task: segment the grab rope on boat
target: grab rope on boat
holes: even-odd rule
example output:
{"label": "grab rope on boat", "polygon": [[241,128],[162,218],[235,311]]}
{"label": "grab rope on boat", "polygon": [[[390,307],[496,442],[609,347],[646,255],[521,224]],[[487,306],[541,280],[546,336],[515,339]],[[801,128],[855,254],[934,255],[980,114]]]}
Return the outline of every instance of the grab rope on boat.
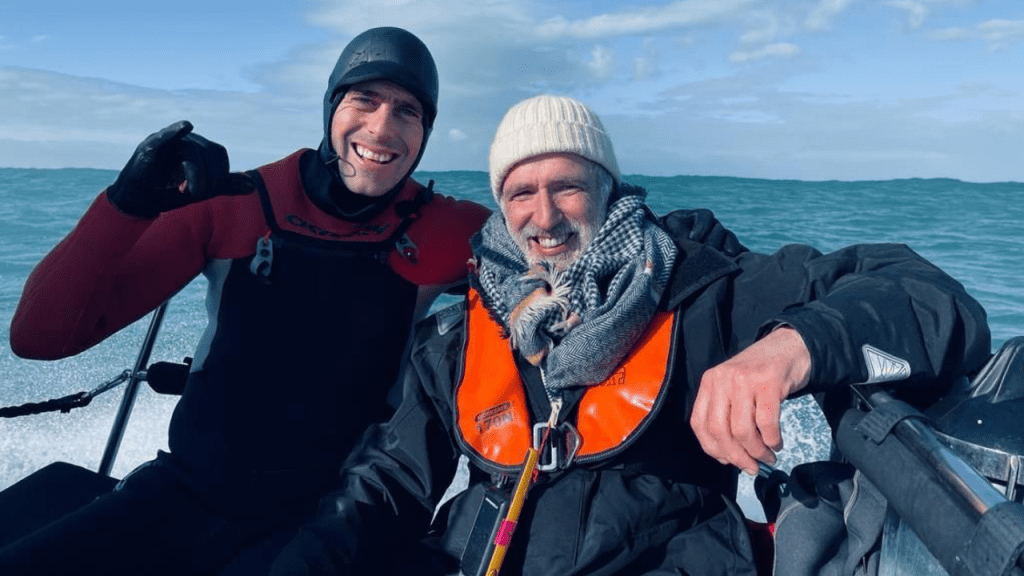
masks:
{"label": "grab rope on boat", "polygon": [[[132,377],[132,370],[126,369],[117,376],[86,392],[80,392],[59,398],[36,403],[28,403],[16,406],[0,408],[0,417],[9,418],[59,411],[66,414],[72,409],[86,406],[97,396],[118,386]],[[144,373],[140,376],[144,377]]]}
{"label": "grab rope on boat", "polygon": [[159,362],[149,365],[149,360],[157,335],[168,305],[166,300],[154,310],[147,332],[133,368],[124,371],[116,377],[89,391],[39,403],[32,403],[0,409],[0,417],[11,417],[55,411],[66,413],[72,409],[88,405],[94,397],[123,383],[127,382],[98,470],[103,475],[110,476],[137,394],[140,383],[145,381],[156,393],[179,395],[183,393],[191,364],[191,358],[186,358],[183,364],[164,362]]}
{"label": "grab rope on boat", "polygon": [[[115,388],[132,378],[134,372],[130,369],[126,369],[115,377],[86,392],[80,392],[59,398],[36,403],[27,403],[22,405],[0,408],[0,418],[10,418],[58,411],[66,414],[72,409],[86,406],[97,396]],[[146,382],[152,390],[160,394],[171,395],[181,395],[184,389],[192,359],[186,357],[182,363],[166,362],[155,362],[146,369],[135,373],[136,380]]]}
{"label": "grab rope on boat", "polygon": [[[93,398],[117,387],[125,382],[129,383],[125,398],[118,415],[119,419],[126,417],[134,400],[135,391],[139,382],[147,382],[154,391],[160,394],[178,395],[182,394],[191,364],[192,358],[185,358],[183,363],[165,362],[157,362],[146,367],[158,331],[167,307],[166,301],[155,310],[141,349],[133,369],[126,369],[113,378],[86,392],[80,392],[59,398],[38,402],[0,408],[0,418],[9,418],[53,412],[67,413],[71,410],[89,405]],[[119,425],[123,427],[123,421]]]}

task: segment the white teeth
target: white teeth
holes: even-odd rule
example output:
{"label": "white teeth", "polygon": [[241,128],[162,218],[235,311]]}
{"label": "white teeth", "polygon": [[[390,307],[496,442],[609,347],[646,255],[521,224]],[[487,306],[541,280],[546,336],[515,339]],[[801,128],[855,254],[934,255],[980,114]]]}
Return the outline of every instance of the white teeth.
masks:
{"label": "white teeth", "polygon": [[537,237],[537,241],[542,247],[547,248],[551,248],[559,246],[565,242],[566,238]]}
{"label": "white teeth", "polygon": [[386,153],[378,153],[368,149],[355,143],[354,149],[360,157],[380,163],[387,163],[394,159],[397,155]]}

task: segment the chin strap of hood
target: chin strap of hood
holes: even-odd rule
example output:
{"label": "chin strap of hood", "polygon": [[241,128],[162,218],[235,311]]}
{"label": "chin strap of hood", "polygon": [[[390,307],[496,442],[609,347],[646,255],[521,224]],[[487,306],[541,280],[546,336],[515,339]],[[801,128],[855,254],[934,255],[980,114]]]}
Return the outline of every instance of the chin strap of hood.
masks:
{"label": "chin strap of hood", "polygon": [[335,217],[354,222],[364,222],[369,220],[392,204],[409,179],[408,175],[400,180],[397,185],[382,196],[372,197],[355,194],[346,187],[339,176],[337,162],[324,163],[319,153],[310,152],[301,158],[304,187],[307,195],[317,207]]}
{"label": "chin strap of hood", "polygon": [[335,215],[353,221],[367,221],[391,203],[401,190],[418,165],[425,149],[428,133],[425,128],[423,141],[419,154],[407,173],[391,190],[379,197],[360,196],[349,190],[341,177],[338,161],[339,157],[333,149],[326,135],[318,150],[317,161],[323,166],[317,170],[328,174],[330,182],[322,186],[323,190],[319,197],[315,196],[316,192],[311,188],[309,192],[318,205]]}

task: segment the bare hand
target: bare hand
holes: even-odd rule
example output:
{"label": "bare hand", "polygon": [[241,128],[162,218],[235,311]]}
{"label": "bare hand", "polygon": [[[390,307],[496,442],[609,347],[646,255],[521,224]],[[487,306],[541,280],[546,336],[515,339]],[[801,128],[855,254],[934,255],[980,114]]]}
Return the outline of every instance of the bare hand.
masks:
{"label": "bare hand", "polygon": [[797,330],[783,326],[773,331],[732,358],[706,371],[702,377],[690,422],[692,428],[705,452],[721,462],[735,465],[753,476],[758,472],[758,460],[773,465],[776,460],[775,452],[782,449],[783,443],[780,430],[781,402],[808,384],[811,365],[810,354]]}

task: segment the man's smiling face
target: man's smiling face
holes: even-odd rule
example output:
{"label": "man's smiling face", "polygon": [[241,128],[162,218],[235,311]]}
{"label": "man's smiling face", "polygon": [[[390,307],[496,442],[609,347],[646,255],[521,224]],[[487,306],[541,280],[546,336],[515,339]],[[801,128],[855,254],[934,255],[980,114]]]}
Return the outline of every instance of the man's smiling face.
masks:
{"label": "man's smiling face", "polygon": [[348,89],[335,111],[331,123],[331,142],[338,156],[339,170],[346,187],[354,193],[366,196],[377,197],[384,195],[408,174],[418,156],[424,139],[423,108],[419,100],[408,91],[389,81],[372,81],[355,85]]}
{"label": "man's smiling face", "polygon": [[509,232],[529,263],[549,262],[557,270],[564,270],[582,253],[599,229],[606,216],[606,199],[599,190],[599,182],[595,171],[601,169],[578,155],[565,153],[552,153],[534,157],[518,164],[510,170],[502,186],[500,203]]}

